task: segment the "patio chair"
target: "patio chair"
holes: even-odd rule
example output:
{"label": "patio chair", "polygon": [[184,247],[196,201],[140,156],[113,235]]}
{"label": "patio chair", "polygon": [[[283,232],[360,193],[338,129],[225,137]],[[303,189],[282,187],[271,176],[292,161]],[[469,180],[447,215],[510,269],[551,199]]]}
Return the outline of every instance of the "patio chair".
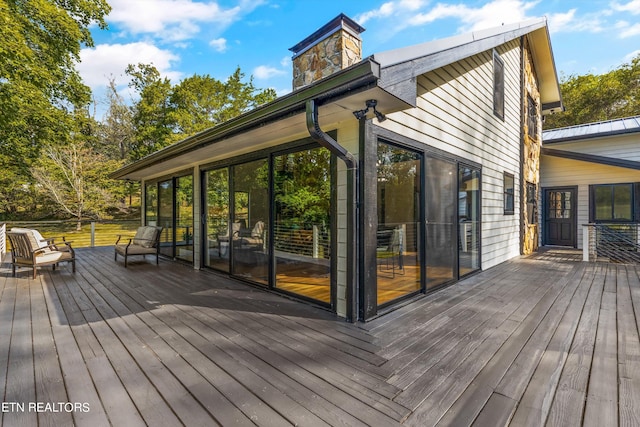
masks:
{"label": "patio chair", "polygon": [[55,238],[44,238],[38,230],[34,229],[16,227],[12,227],[11,231],[16,232],[21,232],[30,233],[29,237],[35,247],[45,248],[45,252],[52,250],[48,247],[53,244],[54,250],[58,250],[64,252],[70,252],[70,246],[72,242],[67,242],[64,236],[62,238],[63,244],[55,244]]}
{"label": "patio chair", "polygon": [[16,267],[24,266],[33,268],[33,278],[36,279],[38,266],[52,265],[54,270],[57,264],[61,262],[71,262],[73,271],[75,274],[75,253],[70,244],[65,245],[66,250],[62,251],[57,249],[55,245],[49,244],[45,246],[41,246],[41,242],[35,239],[34,234],[27,231],[10,231],[6,233],[11,245],[12,263],[12,274],[15,278],[16,272]]}
{"label": "patio chair", "polygon": [[159,264],[160,237],[163,227],[149,226],[142,226],[137,229],[136,235],[132,238],[128,238],[128,243],[124,244],[119,243],[123,236],[119,235],[115,245],[115,251],[114,260],[117,261],[118,254],[124,258],[124,267],[126,268],[128,264],[128,257],[133,256],[142,255],[144,259],[148,255],[156,255],[156,264]]}

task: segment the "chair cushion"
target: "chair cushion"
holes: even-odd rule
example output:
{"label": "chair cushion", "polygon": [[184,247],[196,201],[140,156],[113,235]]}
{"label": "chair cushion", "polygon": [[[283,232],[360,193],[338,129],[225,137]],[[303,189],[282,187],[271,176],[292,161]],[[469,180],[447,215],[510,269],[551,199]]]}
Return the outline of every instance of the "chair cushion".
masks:
{"label": "chair cushion", "polygon": [[129,245],[127,249],[127,245],[119,245],[121,244],[115,246],[116,252],[124,256],[125,252],[129,255],[155,254],[156,254],[156,249],[151,247],[151,248],[140,246],[142,245]]}
{"label": "chair cushion", "polygon": [[153,226],[143,226],[139,227],[133,239],[132,243],[146,248],[152,248],[155,246],[156,236],[158,229]]}

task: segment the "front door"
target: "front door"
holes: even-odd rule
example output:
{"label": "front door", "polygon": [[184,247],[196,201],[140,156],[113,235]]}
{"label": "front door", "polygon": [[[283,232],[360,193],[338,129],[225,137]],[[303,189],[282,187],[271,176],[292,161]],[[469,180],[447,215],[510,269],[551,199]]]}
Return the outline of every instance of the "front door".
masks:
{"label": "front door", "polygon": [[545,189],[545,194],[544,245],[550,245],[569,246],[576,247],[577,243],[576,200],[577,192],[575,187],[567,188],[553,188]]}

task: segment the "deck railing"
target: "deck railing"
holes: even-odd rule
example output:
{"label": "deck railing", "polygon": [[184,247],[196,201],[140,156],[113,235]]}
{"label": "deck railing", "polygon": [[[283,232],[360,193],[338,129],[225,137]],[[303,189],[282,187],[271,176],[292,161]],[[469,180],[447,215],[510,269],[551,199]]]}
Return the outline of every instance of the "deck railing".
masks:
{"label": "deck railing", "polygon": [[611,262],[624,263],[640,263],[640,235],[639,230],[640,224],[632,223],[599,223],[597,224],[585,224],[583,227],[583,260],[588,261],[594,261],[600,259],[606,259]]}
{"label": "deck railing", "polygon": [[15,227],[36,229],[46,238],[54,238],[56,242],[61,242],[63,237],[67,241],[71,241],[74,248],[84,247],[105,246],[114,245],[118,235],[134,235],[136,230],[141,224],[141,220],[119,220],[97,221],[83,221],[81,231],[76,230],[77,221],[62,221],[8,221],[2,225],[0,232],[0,247],[7,251],[9,248],[6,242],[6,231],[10,230]]}
{"label": "deck railing", "polygon": [[1,263],[3,259],[6,252],[6,224],[2,223],[1,225],[0,223],[0,261]]}

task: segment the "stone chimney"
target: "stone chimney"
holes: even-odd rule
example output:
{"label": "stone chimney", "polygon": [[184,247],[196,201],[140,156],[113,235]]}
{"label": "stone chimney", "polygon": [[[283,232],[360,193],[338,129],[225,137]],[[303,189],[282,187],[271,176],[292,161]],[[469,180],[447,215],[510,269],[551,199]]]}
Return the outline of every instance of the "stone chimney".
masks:
{"label": "stone chimney", "polygon": [[290,49],[293,53],[293,90],[303,87],[361,61],[362,57],[361,40],[359,34],[366,30],[344,14],[341,14]]}

